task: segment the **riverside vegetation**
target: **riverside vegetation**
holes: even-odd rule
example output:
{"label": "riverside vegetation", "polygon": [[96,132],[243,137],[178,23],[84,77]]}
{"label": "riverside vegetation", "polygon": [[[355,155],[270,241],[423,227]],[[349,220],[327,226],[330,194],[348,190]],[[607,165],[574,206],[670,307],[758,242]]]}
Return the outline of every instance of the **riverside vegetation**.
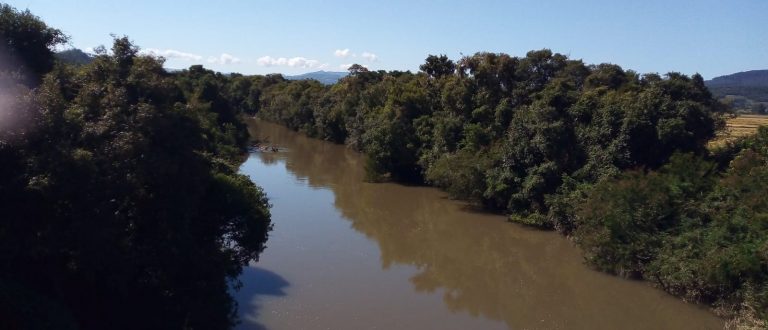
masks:
{"label": "riverside vegetation", "polygon": [[597,269],[628,277],[649,280],[670,293],[717,307],[717,311],[739,325],[763,326],[768,313],[768,204],[764,197],[768,191],[768,130],[762,127],[756,135],[727,143],[712,152],[705,147],[723,125],[724,106],[713,98],[700,75],[687,76],[677,73],[641,75],[612,64],[588,65],[544,49],[516,58],[505,54],[479,53],[454,62],[444,56],[428,56],[419,73],[372,71],[358,65],[350,67],[350,75],[329,87],[314,81],[287,81],[278,75],[240,78],[251,82],[251,105],[243,110],[321,139],[344,143],[366,155],[369,180],[391,180],[430,184],[444,189],[454,197],[474,201],[490,209],[509,214],[510,221],[557,230],[572,237],[584,251],[587,262]]}
{"label": "riverside vegetation", "polygon": [[[0,33],[8,40],[22,38],[37,46],[22,84],[18,72],[3,68],[3,91],[13,91],[14,116],[37,124],[20,131],[3,126],[0,190],[5,216],[1,227],[3,286],[35,303],[20,307],[28,316],[45,306],[48,314],[63,310],[77,322],[98,328],[113,318],[146,313],[166,327],[223,327],[232,325],[232,303],[227,294],[227,281],[262,250],[269,224],[267,202],[260,190],[234,171],[247,138],[239,114],[257,115],[320,139],[343,143],[365,154],[368,179],[430,184],[444,189],[452,195],[509,215],[510,221],[556,230],[572,237],[583,249],[587,262],[597,269],[624,276],[649,280],[674,295],[709,304],[740,325],[764,326],[768,315],[768,174],[768,128],[709,152],[705,145],[723,125],[723,106],[712,97],[701,76],[639,74],[612,64],[590,65],[544,49],[519,57],[480,52],[455,62],[444,56],[429,55],[419,73],[372,71],[354,64],[349,75],[330,87],[312,80],[288,81],[280,75],[252,76],[216,74],[197,65],[172,75],[162,69],[162,59],[141,55],[126,38],[117,38],[111,52],[104,51],[83,67],[55,64],[49,47],[66,39],[29,14],[4,7]],[[34,25],[41,36],[13,35],[9,18]],[[94,304],[109,295],[132,310]]]}
{"label": "riverside vegetation", "polygon": [[236,171],[246,147],[248,133],[237,112],[221,97],[222,77],[207,70],[192,70],[175,76],[164,71],[162,59],[138,55],[138,49],[126,38],[115,38],[111,51],[103,49],[85,65],[74,66],[55,61],[51,48],[66,41],[67,37],[28,12],[18,11],[7,5],[0,5],[0,202],[0,329],[180,329],[225,329],[235,325],[236,306],[230,293],[243,266],[259,257],[271,226],[268,202],[262,190]]}

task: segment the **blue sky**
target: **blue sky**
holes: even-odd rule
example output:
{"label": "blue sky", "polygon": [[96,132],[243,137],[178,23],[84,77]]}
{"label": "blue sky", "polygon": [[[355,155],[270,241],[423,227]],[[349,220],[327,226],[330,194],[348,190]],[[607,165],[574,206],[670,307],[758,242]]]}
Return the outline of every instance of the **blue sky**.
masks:
{"label": "blue sky", "polygon": [[201,64],[218,71],[257,74],[277,72],[291,74],[320,70],[343,71],[344,65],[359,63],[374,69],[416,71],[428,54],[445,54],[454,59],[480,51],[500,52],[521,56],[531,49],[548,48],[588,63],[611,62],[642,73],[675,71],[687,74],[700,73],[706,78],[752,69],[768,69],[768,0],[633,1],[578,0],[566,1],[399,1],[321,1],[257,0],[193,1],[25,0],[8,2],[19,9],[28,9],[51,25],[71,35],[71,46],[86,49],[111,42],[110,34],[127,35],[141,48],[168,57],[167,68],[185,68],[193,64]]}

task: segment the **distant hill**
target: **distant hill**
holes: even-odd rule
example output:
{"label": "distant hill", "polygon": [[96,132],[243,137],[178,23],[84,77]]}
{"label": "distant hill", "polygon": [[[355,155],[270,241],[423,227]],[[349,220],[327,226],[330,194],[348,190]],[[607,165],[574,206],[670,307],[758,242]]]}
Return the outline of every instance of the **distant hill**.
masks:
{"label": "distant hill", "polygon": [[768,104],[768,70],[753,70],[751,71],[741,72],[714,78],[705,83],[714,96],[728,104],[735,110],[745,112],[755,112],[764,113]]}
{"label": "distant hill", "polygon": [[347,76],[348,72],[339,72],[321,71],[317,71],[299,75],[289,76],[284,77],[289,80],[298,80],[313,79],[327,85],[333,84],[343,77]]}
{"label": "distant hill", "polygon": [[746,71],[718,77],[712,79],[706,82],[707,86],[711,87],[728,86],[755,87],[768,87],[768,70],[753,70],[751,71]]}
{"label": "distant hill", "polygon": [[88,54],[77,48],[66,50],[58,52],[54,55],[61,61],[67,63],[79,65],[87,64],[93,62],[93,55]]}

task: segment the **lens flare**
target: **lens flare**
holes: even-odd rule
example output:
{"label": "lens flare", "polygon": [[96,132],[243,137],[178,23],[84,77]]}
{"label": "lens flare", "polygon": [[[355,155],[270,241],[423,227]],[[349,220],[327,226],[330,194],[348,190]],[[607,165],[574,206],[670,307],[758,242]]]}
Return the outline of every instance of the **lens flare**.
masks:
{"label": "lens flare", "polygon": [[20,71],[22,66],[10,56],[4,47],[0,46],[0,139],[8,143],[12,143],[24,137],[28,132],[33,122],[31,111],[32,109],[30,100],[31,90],[26,86],[24,78]]}

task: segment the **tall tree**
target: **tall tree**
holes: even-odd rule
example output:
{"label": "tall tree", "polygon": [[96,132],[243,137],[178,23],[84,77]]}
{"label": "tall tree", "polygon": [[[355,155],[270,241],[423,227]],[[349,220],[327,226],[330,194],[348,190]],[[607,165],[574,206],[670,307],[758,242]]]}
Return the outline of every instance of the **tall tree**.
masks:
{"label": "tall tree", "polygon": [[425,59],[425,63],[420,66],[420,70],[424,72],[431,77],[435,78],[439,78],[445,76],[450,75],[454,73],[456,69],[456,65],[446,55],[442,54],[438,56],[434,55],[430,55]]}
{"label": "tall tree", "polygon": [[7,4],[0,4],[0,74],[18,75],[26,85],[35,85],[40,82],[42,76],[53,68],[54,60],[53,46],[66,42],[68,38],[60,30],[49,27],[41,20],[28,11],[19,11]]}

